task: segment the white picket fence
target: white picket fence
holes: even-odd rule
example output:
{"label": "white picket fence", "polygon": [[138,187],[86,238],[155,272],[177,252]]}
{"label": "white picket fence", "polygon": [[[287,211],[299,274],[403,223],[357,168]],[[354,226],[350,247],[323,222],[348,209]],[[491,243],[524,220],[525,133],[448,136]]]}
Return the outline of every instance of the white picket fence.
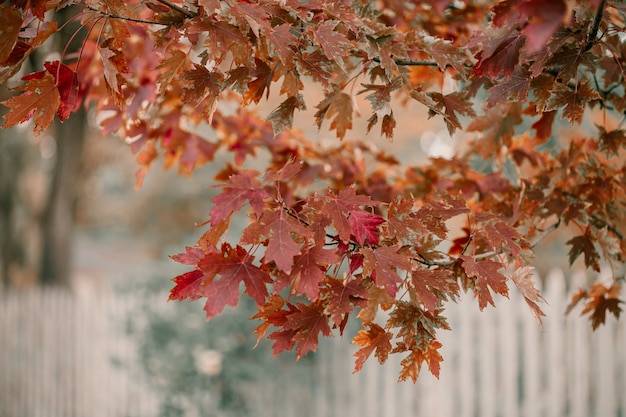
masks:
{"label": "white picket fence", "polygon": [[[410,417],[415,416],[454,417],[544,417],[626,417],[626,319],[616,322],[611,316],[600,330],[592,332],[588,321],[575,314],[565,317],[563,313],[567,300],[563,274],[553,273],[543,293],[549,304],[544,309],[548,315],[541,330],[517,291],[511,290],[511,300],[497,299],[497,308],[479,312],[475,301],[469,295],[447,309],[453,330],[441,334],[444,360],[439,381],[423,369],[417,384],[397,382],[400,356],[381,366],[372,357],[359,374],[352,374],[354,349],[345,338],[324,340],[314,361],[291,365],[292,369],[313,364],[306,376],[293,381],[290,369],[279,370],[261,379],[251,392],[254,417],[274,416],[335,417]],[[136,300],[128,296],[114,295],[76,294],[49,289],[28,290],[0,295],[0,417],[129,417],[158,416],[160,398],[150,388],[139,366],[127,366],[139,362],[133,339],[124,334],[123,324]]]}

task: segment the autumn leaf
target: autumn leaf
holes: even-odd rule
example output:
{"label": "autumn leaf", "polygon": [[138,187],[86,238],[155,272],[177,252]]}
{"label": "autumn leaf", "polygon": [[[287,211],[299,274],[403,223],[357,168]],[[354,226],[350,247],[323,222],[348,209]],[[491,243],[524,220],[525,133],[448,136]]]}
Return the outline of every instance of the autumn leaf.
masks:
{"label": "autumn leaf", "polygon": [[329,299],[328,308],[333,325],[338,326],[342,323],[346,316],[350,314],[354,311],[354,305],[364,306],[369,298],[370,294],[363,284],[363,279],[360,277],[353,279],[346,279],[342,280],[329,277],[325,284],[323,297]]}
{"label": "autumn leaf", "polygon": [[479,307],[481,311],[489,304],[495,306],[491,293],[492,291],[508,298],[508,289],[505,276],[498,272],[503,266],[501,263],[489,260],[476,261],[472,256],[462,256],[459,258],[462,262],[462,268],[468,277],[474,278],[474,294],[478,297]]}
{"label": "autumn leaf", "polygon": [[374,245],[378,244],[379,238],[379,233],[378,226],[385,221],[382,217],[362,210],[351,210],[349,214],[348,221],[357,242],[362,246],[368,244]]}
{"label": "autumn leaf", "polygon": [[282,330],[272,333],[268,338],[276,341],[273,347],[275,356],[285,350],[290,350],[296,344],[297,359],[301,358],[311,351],[317,351],[319,334],[326,336],[332,335],[328,322],[328,317],[324,314],[322,305],[317,303],[310,306],[302,303],[297,303],[295,311],[286,316],[286,322]]}
{"label": "autumn leaf", "polygon": [[301,110],[305,110],[304,102],[301,95],[300,95],[290,97],[285,100],[275,109],[268,115],[267,120],[271,122],[274,132],[276,135],[288,129],[292,129],[294,113],[295,109]]}
{"label": "autumn leaf", "polygon": [[226,305],[234,307],[238,304],[240,293],[239,288],[242,281],[245,285],[246,291],[258,305],[263,305],[268,295],[266,284],[271,282],[270,277],[253,263],[254,257],[243,248],[239,246],[233,248],[227,244],[223,244],[220,252],[210,253],[198,263],[198,269],[209,276],[220,276],[216,279],[203,285],[203,296],[207,298],[204,309],[208,320],[221,313]]}
{"label": "autumn leaf", "polygon": [[349,216],[352,211],[363,206],[372,206],[373,202],[369,196],[361,195],[357,195],[354,187],[347,187],[339,192],[337,196],[330,190],[327,196],[322,197],[322,211],[331,217],[333,225],[339,233],[339,237],[342,242],[349,242],[353,231],[352,226],[349,220]]}
{"label": "autumn leaf", "polygon": [[248,201],[258,218],[262,214],[264,207],[263,199],[270,195],[262,188],[260,182],[253,176],[257,173],[250,171],[234,175],[229,178],[228,183],[216,186],[214,187],[223,187],[223,192],[210,200],[216,205],[210,210],[211,222],[212,225],[216,225],[225,219],[230,217],[233,213],[240,210]]}
{"label": "autumn leaf", "polygon": [[475,113],[470,102],[464,98],[462,94],[456,92],[445,95],[437,92],[431,92],[428,94],[437,104],[429,110],[429,115],[432,116],[439,114],[443,115],[450,135],[454,134],[454,132],[462,127],[458,118],[458,115],[462,115],[471,117],[475,116]]}
{"label": "autumn leaf", "polygon": [[365,362],[374,351],[379,363],[382,364],[386,361],[392,348],[391,341],[393,337],[393,334],[385,330],[375,323],[366,323],[370,330],[359,330],[356,336],[353,338],[352,343],[361,346],[360,349],[353,354],[356,358],[353,374],[361,370]]}
{"label": "autumn leaf", "polygon": [[599,263],[600,257],[593,243],[593,238],[590,233],[592,233],[588,227],[584,235],[575,236],[565,243],[572,246],[569,252],[569,262],[571,266],[577,258],[582,254],[584,255],[584,260],[586,268],[593,268],[596,272],[600,272],[600,267]]}
{"label": "autumn leaf", "polygon": [[325,272],[328,266],[338,262],[338,258],[334,251],[325,250],[320,244],[311,248],[306,249],[302,253],[295,257],[293,269],[290,277],[294,283],[294,292],[297,294],[304,294],[309,300],[313,301],[317,300],[320,292],[320,285],[325,276]]}
{"label": "autumn leaf", "polygon": [[319,129],[325,119],[332,120],[330,126],[330,130],[336,130],[338,138],[343,138],[348,130],[352,129],[352,123],[353,105],[352,98],[347,94],[337,89],[327,94],[323,100],[316,107],[318,110],[314,116]]}
{"label": "autumn leaf", "polygon": [[11,127],[28,120],[33,119],[34,123],[34,133],[37,135],[41,134],[53,122],[55,113],[57,112],[61,103],[61,97],[53,76],[49,72],[45,72],[40,78],[34,78],[28,79],[24,85],[15,88],[16,91],[25,91],[21,95],[12,97],[1,103],[10,109],[9,113],[5,115],[3,128]]}
{"label": "autumn leaf", "polygon": [[373,249],[365,247],[360,250],[364,257],[363,270],[364,275],[371,276],[378,285],[384,288],[391,297],[395,297],[399,285],[402,281],[397,272],[399,270],[409,271],[413,268],[410,258],[404,254],[398,253],[398,247],[392,246],[384,246]]}
{"label": "autumn leaf", "polygon": [[513,73],[519,60],[520,51],[524,44],[525,40],[517,31],[509,31],[490,43],[489,46],[476,55],[478,62],[473,68],[472,73],[474,76],[479,77],[487,75],[491,77],[495,78],[502,74],[508,79]]}
{"label": "autumn leaf", "polygon": [[444,360],[438,350],[442,347],[441,343],[434,339],[428,344],[428,348],[424,351],[417,349],[413,349],[409,355],[401,361],[402,370],[400,371],[399,382],[404,381],[410,378],[413,382],[417,381],[422,364],[426,363],[430,372],[436,377],[439,378],[440,370],[440,363]]}
{"label": "autumn leaf", "polygon": [[600,325],[605,323],[606,317],[606,312],[609,311],[618,319],[622,310],[620,305],[624,303],[620,298],[621,289],[621,285],[614,284],[608,287],[600,283],[595,283],[589,292],[585,293],[587,301],[581,315],[590,314],[590,319],[592,323],[592,327],[595,331]]}
{"label": "autumn leaf", "polygon": [[541,317],[546,316],[538,305],[545,302],[545,300],[535,285],[533,278],[535,274],[535,269],[531,266],[525,266],[515,270],[511,277],[511,279],[517,287],[531,310],[532,313],[540,326],[541,326]]}
{"label": "autumn leaf", "polygon": [[270,211],[265,211],[258,221],[253,223],[243,231],[241,242],[245,244],[256,243],[260,243],[266,239],[268,242],[265,257],[266,261],[275,263],[277,267],[287,274],[291,274],[294,263],[294,257],[301,254],[300,245],[293,239],[297,236],[304,237],[311,237],[311,232],[295,219],[287,214],[284,210],[272,210]]}
{"label": "autumn leaf", "polygon": [[19,12],[15,9],[0,5],[0,64],[3,64],[10,56],[18,39],[19,34],[22,23],[22,18]]}
{"label": "autumn leaf", "polygon": [[575,88],[570,89],[569,87],[561,85],[554,90],[553,95],[546,108],[548,110],[556,110],[563,108],[562,118],[567,118],[571,124],[580,123],[587,103],[600,98],[598,92],[590,87],[589,79],[577,84]]}
{"label": "autumn leaf", "polygon": [[342,34],[334,30],[339,22],[328,21],[319,25],[315,25],[315,29],[311,30],[314,39],[318,42],[326,56],[332,61],[336,62],[340,67],[344,67],[343,60],[349,55],[349,51],[352,45],[348,39]]}

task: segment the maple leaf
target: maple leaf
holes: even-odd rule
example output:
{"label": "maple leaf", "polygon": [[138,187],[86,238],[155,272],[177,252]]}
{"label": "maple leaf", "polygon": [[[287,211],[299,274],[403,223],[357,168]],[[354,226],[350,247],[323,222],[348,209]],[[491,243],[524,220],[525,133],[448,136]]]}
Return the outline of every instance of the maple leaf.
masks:
{"label": "maple leaf", "polygon": [[528,22],[522,30],[522,34],[526,37],[527,41],[526,46],[528,53],[532,54],[543,49],[550,38],[554,33],[564,22],[568,8],[563,0],[553,0],[549,1],[541,0],[524,0],[518,5],[518,10],[527,18]]}
{"label": "maple leaf", "polygon": [[182,301],[186,299],[193,301],[203,297],[203,287],[207,281],[212,279],[212,277],[206,275],[200,270],[196,269],[182,274],[172,279],[176,283],[175,287],[170,290],[169,300],[175,300]]}
{"label": "maple leaf", "polygon": [[[454,134],[454,132],[462,127],[458,118],[457,114],[472,117],[476,115],[470,102],[465,99],[462,93],[456,92],[445,95],[445,96],[437,92],[429,92],[428,94],[436,103],[435,107],[431,107],[428,115],[433,116],[437,114],[443,115],[445,121],[450,135]],[[442,114],[441,109],[445,109]]]}
{"label": "maple leaf", "polygon": [[425,362],[427,365],[429,370],[435,377],[439,378],[440,370],[440,363],[444,360],[438,350],[442,347],[441,343],[434,339],[429,342],[427,349],[423,351],[419,349],[413,349],[409,355],[400,362],[402,369],[399,378],[399,382],[406,381],[409,377],[415,383],[419,375],[421,365]]}
{"label": "maple leaf", "polygon": [[301,358],[311,351],[317,351],[318,343],[318,338],[320,333],[324,336],[331,336],[332,332],[328,324],[328,318],[324,313],[322,304],[315,303],[310,306],[302,303],[297,303],[295,311],[286,316],[286,321],[282,330],[272,333],[268,338],[278,341],[273,345],[274,355],[275,356],[284,350],[290,350],[296,344],[297,359]]}
{"label": "maple leaf", "polygon": [[419,234],[428,232],[427,228],[419,219],[415,217],[415,213],[413,209],[415,204],[414,200],[407,198],[402,197],[392,200],[389,206],[387,218],[387,226],[391,235],[401,239],[406,239]]}
{"label": "maple leaf", "polygon": [[586,268],[593,268],[595,271],[600,272],[600,267],[599,263],[600,257],[594,245],[594,240],[591,234],[590,228],[587,228],[584,235],[575,236],[565,243],[572,246],[569,252],[569,262],[571,266],[577,258],[582,254],[584,254],[584,260]]}
{"label": "maple leaf", "polygon": [[417,301],[421,303],[426,311],[434,313],[441,302],[447,300],[449,296],[458,296],[460,289],[458,282],[452,277],[448,271],[442,270],[419,270],[411,272],[411,280]]}
{"label": "maple leaf", "polygon": [[497,271],[503,267],[501,263],[489,260],[477,261],[472,256],[462,256],[458,258],[462,261],[462,267],[466,275],[475,279],[474,284],[474,292],[478,298],[479,303],[479,307],[481,311],[489,304],[495,306],[490,290],[502,295],[508,297],[508,288],[506,284],[506,277]]}
{"label": "maple leaf", "polygon": [[357,195],[354,186],[342,189],[337,196],[331,190],[327,196],[323,197],[322,211],[331,217],[333,225],[339,233],[339,237],[342,242],[349,242],[352,234],[352,227],[348,218],[350,212],[362,206],[373,206],[374,204],[369,196],[361,195]]}
{"label": "maple leaf", "polygon": [[492,41],[487,48],[477,54],[478,62],[473,68],[472,75],[479,77],[487,75],[493,78],[497,78],[502,72],[507,79],[514,72],[519,60],[519,54],[525,40],[517,31],[511,31]]}
{"label": "maple leaf", "polygon": [[21,95],[12,97],[1,103],[10,109],[9,113],[5,115],[4,120],[3,128],[11,127],[28,120],[33,119],[35,124],[34,131],[35,135],[41,134],[53,122],[55,113],[57,112],[61,103],[61,97],[54,78],[50,73],[46,71],[42,74],[40,78],[29,78],[25,84],[14,89],[17,91],[25,91]]}
{"label": "maple leaf", "polygon": [[395,297],[398,287],[402,280],[395,270],[411,271],[412,265],[410,258],[404,254],[398,253],[398,247],[392,246],[383,246],[373,249],[365,247],[360,250],[364,257],[363,270],[363,274],[372,277],[376,284],[384,288],[391,297]]}
{"label": "maple leaf", "polygon": [[103,47],[99,49],[104,71],[104,76],[108,86],[109,86],[114,97],[120,97],[121,91],[121,86],[127,82],[123,75],[130,72],[127,62],[122,52],[117,50],[113,50],[107,47]]}
{"label": "maple leaf", "polygon": [[251,206],[258,217],[260,217],[264,208],[264,199],[270,195],[261,187],[260,182],[254,177],[257,173],[253,171],[248,171],[238,174],[232,175],[226,184],[214,186],[223,188],[223,192],[215,197],[211,200],[215,205],[210,211],[211,221],[211,225],[215,226],[225,219],[230,217],[233,213],[239,210],[248,202]]}
{"label": "maple leaf", "polygon": [[492,108],[483,116],[476,117],[467,127],[467,131],[471,131],[482,132],[483,136],[482,142],[485,144],[478,149],[483,157],[488,158],[503,146],[511,146],[511,140],[515,134],[515,126],[519,125],[523,121],[521,113],[521,105],[514,103],[506,105],[500,105]]}
{"label": "maple leaf", "polygon": [[225,242],[222,246],[221,252],[210,253],[199,262],[198,269],[209,276],[215,276],[219,274],[219,278],[203,285],[203,295],[207,300],[204,308],[208,320],[221,313],[226,305],[236,307],[240,296],[239,288],[242,281],[245,285],[246,291],[258,305],[263,305],[268,294],[266,284],[272,282],[270,277],[258,267],[253,265],[254,257],[243,248],[239,246],[233,248]]}
{"label": "maple leaf", "polygon": [[540,292],[533,281],[534,273],[534,267],[530,266],[525,266],[518,269],[512,274],[511,279],[517,287],[531,310],[532,313],[540,326],[541,326],[541,317],[545,315],[538,304],[541,303],[545,303],[545,299],[542,297]]}
{"label": "maple leaf", "polygon": [[356,336],[353,338],[352,343],[362,347],[352,355],[356,357],[355,366],[353,373],[355,373],[361,370],[365,362],[374,351],[380,364],[383,364],[387,359],[392,348],[391,341],[393,337],[393,334],[385,330],[375,323],[366,323],[370,330],[359,330]]}
{"label": "maple leaf", "polygon": [[523,248],[529,248],[530,246],[526,240],[512,227],[503,222],[499,222],[494,225],[489,224],[484,226],[480,231],[481,236],[486,240],[492,249],[497,250],[503,249],[510,250],[511,256],[516,259],[519,258]]}
{"label": "maple leaf", "polygon": [[379,238],[379,233],[378,226],[385,221],[382,217],[362,210],[351,210],[349,214],[348,221],[355,237],[358,243],[362,246],[366,244],[370,244],[374,245],[378,244]]}
{"label": "maple leaf", "polygon": [[295,157],[290,157],[287,161],[284,166],[277,171],[270,169],[264,174],[264,182],[283,181],[287,181],[293,178],[298,175],[301,171],[304,163],[302,160],[296,161]]}
{"label": "maple leaf", "polygon": [[314,25],[315,29],[310,30],[310,33],[314,39],[318,42],[326,56],[332,61],[336,62],[340,67],[344,67],[344,60],[349,54],[352,44],[344,35],[334,30],[337,26],[338,22],[334,21],[327,21],[319,25]]}
{"label": "maple leaf", "polygon": [[490,108],[498,104],[505,104],[514,101],[522,102],[526,99],[530,86],[531,80],[528,74],[523,73],[519,67],[516,68],[511,75],[506,81],[496,83],[495,85],[486,90],[489,95],[487,103]]}
{"label": "maple leaf", "polygon": [[543,141],[547,140],[552,134],[552,129],[554,121],[557,111],[547,111],[543,112],[539,120],[538,120],[532,125],[532,129],[536,130],[536,137]]}
{"label": "maple leaf", "polygon": [[2,40],[0,43],[0,64],[3,64],[10,56],[18,39],[19,34],[22,23],[22,18],[19,12],[15,9],[0,5],[0,39]]}
{"label": "maple leaf", "polygon": [[599,143],[600,141],[600,149],[608,155],[618,156],[620,149],[624,148],[626,144],[626,135],[624,130],[618,129],[613,130],[609,132],[605,128],[601,126],[596,124],[596,126],[600,132]]}
{"label": "maple leaf", "polygon": [[79,85],[77,75],[73,70],[58,61],[44,63],[44,66],[49,73],[54,77],[60,97],[60,104],[56,114],[59,120],[63,122],[69,117],[71,113],[76,111],[80,105],[79,94]]}
{"label": "maple leaf", "polygon": [[283,210],[264,211],[258,222],[253,223],[243,231],[241,242],[245,244],[250,243],[260,243],[267,239],[268,243],[265,255],[265,261],[272,262],[286,274],[291,274],[294,263],[294,256],[301,254],[300,245],[294,241],[293,235],[296,234],[303,237],[311,237],[312,233],[305,227],[295,219],[290,216]]}
{"label": "maple leaf", "polygon": [[319,110],[314,115],[319,130],[320,129],[324,119],[332,119],[330,129],[335,130],[338,138],[343,138],[348,130],[352,129],[352,122],[353,106],[352,97],[336,88],[330,92],[326,94],[325,98],[315,107]]}
{"label": "maple leaf", "polygon": [[592,323],[592,327],[595,331],[600,325],[605,323],[607,310],[613,314],[618,320],[622,310],[620,306],[624,302],[619,299],[621,289],[621,285],[614,284],[609,287],[596,282],[588,293],[585,293],[587,300],[587,302],[581,314],[591,313],[590,318]]}
{"label": "maple leaf", "polygon": [[243,95],[243,100],[244,104],[248,104],[251,102],[258,103],[263,97],[264,92],[267,99],[269,96],[270,88],[274,73],[272,69],[263,61],[255,57],[255,68],[249,72],[251,76],[255,77],[253,80],[248,82],[247,89]]}
{"label": "maple leaf", "polygon": [[158,80],[159,83],[163,85],[167,85],[176,77],[182,72],[185,66],[187,58],[187,55],[183,52],[177,49],[171,51],[171,56],[161,62],[161,63],[157,68],[157,70],[161,70]]}
{"label": "maple leaf", "polygon": [[571,89],[566,86],[559,85],[553,92],[553,95],[547,106],[547,110],[556,110],[564,106],[562,118],[568,118],[571,124],[578,123],[581,121],[585,109],[585,105],[589,102],[600,98],[598,92],[590,87],[589,80],[585,80],[577,84],[575,88]]}
{"label": "maple leaf", "polygon": [[293,124],[293,118],[295,109],[302,110],[306,109],[302,96],[299,93],[298,95],[290,97],[284,101],[274,110],[268,115],[267,120],[271,122],[275,134],[277,135],[287,129],[291,129]]}
{"label": "maple leaf", "polygon": [[363,279],[359,277],[355,279],[347,279],[341,280],[334,278],[328,278],[325,284],[325,297],[329,298],[328,311],[330,315],[334,326],[340,325],[346,316],[354,311],[353,304],[363,305],[369,298],[369,293],[363,284]]}
{"label": "maple leaf", "polygon": [[297,294],[304,294],[309,300],[314,301],[318,298],[320,291],[320,284],[324,278],[327,267],[338,262],[338,258],[334,251],[324,250],[322,245],[317,245],[306,250],[300,255],[295,258],[293,269],[290,277],[294,282],[294,289]]}
{"label": "maple leaf", "polygon": [[274,48],[283,64],[289,67],[294,67],[294,51],[291,46],[297,43],[297,38],[292,32],[291,25],[284,23],[286,24],[279,25],[265,31],[267,38],[271,41]]}

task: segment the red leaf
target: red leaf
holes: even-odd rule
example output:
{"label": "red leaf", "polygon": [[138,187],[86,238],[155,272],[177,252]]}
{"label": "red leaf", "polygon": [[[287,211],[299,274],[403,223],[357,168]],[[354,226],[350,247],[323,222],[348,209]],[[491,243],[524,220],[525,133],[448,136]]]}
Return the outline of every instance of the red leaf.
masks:
{"label": "red leaf", "polygon": [[352,234],[352,228],[348,218],[350,212],[362,206],[372,206],[374,203],[369,196],[361,195],[357,195],[354,187],[348,187],[340,191],[336,196],[331,190],[327,196],[323,197],[323,203],[321,208],[322,212],[330,216],[334,227],[338,231],[340,240],[345,243],[349,242]]}
{"label": "red leaf", "polygon": [[398,253],[398,248],[394,246],[382,246],[375,249],[365,247],[360,250],[364,257],[363,272],[365,276],[371,276],[378,285],[384,288],[391,297],[395,297],[398,287],[402,280],[395,270],[401,270],[410,271],[412,268],[411,259],[406,255]]}
{"label": "red leaf", "polygon": [[382,217],[367,212],[363,210],[351,210],[348,219],[350,225],[353,233],[358,243],[362,246],[366,244],[376,245],[379,241],[379,233],[378,226],[385,221]]}
{"label": "red leaf", "polygon": [[461,256],[462,264],[463,269],[468,277],[475,278],[474,288],[474,292],[478,298],[480,311],[482,310],[489,304],[495,306],[490,290],[502,295],[508,297],[508,288],[506,282],[506,277],[497,271],[502,268],[502,264],[490,260],[478,261],[469,256]]}
{"label": "red leaf", "polygon": [[311,232],[296,220],[288,215],[284,210],[280,209],[273,211],[265,211],[261,217],[257,222],[252,224],[243,232],[242,243],[260,243],[268,239],[268,243],[265,255],[265,260],[269,262],[274,261],[278,268],[287,274],[291,274],[294,261],[294,256],[301,254],[300,245],[295,242],[292,235],[296,234],[302,237],[311,237]]}
{"label": "red leaf", "polygon": [[73,70],[58,61],[46,62],[44,65],[48,72],[54,77],[60,96],[60,104],[57,113],[59,120],[63,122],[70,116],[70,114],[78,109],[80,103],[79,98],[79,85],[77,75]]}
{"label": "red leaf", "polygon": [[271,282],[270,277],[264,272],[252,263],[254,259],[245,249],[239,246],[233,249],[229,244],[223,244],[221,253],[211,253],[201,260],[198,267],[205,273],[219,274],[219,278],[205,285],[202,295],[208,297],[204,309],[208,319],[220,314],[227,304],[233,307],[237,305],[240,296],[239,287],[241,282],[245,283],[246,292],[260,305],[264,304],[268,295],[266,284]]}
{"label": "red leaf", "polygon": [[501,73],[508,78],[514,71],[519,59],[519,54],[520,50],[524,44],[524,38],[516,31],[506,33],[498,39],[492,40],[488,47],[487,47],[477,55],[478,61],[472,70],[472,74],[477,77],[481,77],[487,75],[493,78],[497,78]]}
{"label": "red leaf", "polygon": [[329,297],[328,309],[334,326],[338,326],[348,314],[351,314],[354,310],[353,304],[361,304],[370,297],[367,290],[363,285],[363,280],[360,278],[345,280],[341,280],[333,278],[329,278],[327,282],[328,286],[325,295]]}
{"label": "red leaf", "polygon": [[206,275],[201,271],[196,269],[185,273],[173,278],[176,285],[170,290],[169,300],[175,300],[182,301],[186,299],[193,301],[199,299],[204,295],[203,291],[203,287],[207,281],[211,281],[212,277]]}
{"label": "red leaf", "polygon": [[233,213],[240,210],[248,201],[258,218],[262,214],[264,207],[264,203],[263,199],[270,195],[261,187],[260,182],[255,178],[256,172],[248,171],[239,174],[232,175],[226,184],[215,186],[223,188],[223,192],[215,197],[211,200],[215,205],[210,211],[211,221],[211,225],[215,226],[225,219],[230,217]]}
{"label": "red leaf", "polygon": [[460,290],[457,280],[447,271],[443,270],[419,270],[412,273],[412,283],[415,290],[415,294],[417,301],[421,303],[427,312],[435,313],[438,306],[441,302],[446,300],[450,297],[458,295]]}
{"label": "red leaf", "polygon": [[277,341],[273,347],[275,356],[285,350],[290,350],[296,343],[297,359],[301,358],[311,351],[316,352],[318,345],[318,337],[320,333],[325,336],[331,336],[332,334],[328,323],[328,319],[324,313],[324,309],[322,305],[318,304],[306,305],[299,302],[296,306],[297,310],[287,316],[287,321],[284,326],[283,330],[272,333],[269,338]]}
{"label": "red leaf", "polygon": [[527,25],[523,28],[522,33],[527,39],[526,47],[529,54],[532,54],[541,51],[545,46],[547,42],[554,33],[564,22],[568,8],[563,0],[523,0],[518,7],[522,15],[526,17],[528,21]]}
{"label": "red leaf", "polygon": [[296,257],[291,278],[294,282],[294,289],[297,294],[304,294],[309,300],[313,301],[317,300],[320,290],[320,284],[324,278],[327,267],[339,261],[335,252],[323,249],[320,245],[310,248],[300,255]]}

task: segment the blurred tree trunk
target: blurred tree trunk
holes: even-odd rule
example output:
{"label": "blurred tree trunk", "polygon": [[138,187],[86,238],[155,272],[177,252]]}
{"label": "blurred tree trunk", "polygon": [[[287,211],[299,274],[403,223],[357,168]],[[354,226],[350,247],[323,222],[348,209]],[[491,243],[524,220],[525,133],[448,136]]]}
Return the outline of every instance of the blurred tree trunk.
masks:
{"label": "blurred tree trunk", "polygon": [[[55,127],[56,153],[56,160],[46,206],[41,222],[43,247],[42,248],[40,276],[41,283],[65,286],[69,286],[71,282],[71,269],[72,237],[74,226],[76,201],[80,178],[81,162],[85,139],[86,129],[86,114],[82,106],[79,111],[71,115],[69,119],[62,123],[57,122]],[[78,28],[75,23],[65,26],[58,41],[58,49],[62,51]],[[83,41],[83,36],[79,35],[73,40],[66,53],[71,53],[78,50]],[[63,20],[67,21],[73,16],[72,11],[66,8],[61,13]]]}
{"label": "blurred tree trunk", "polygon": [[58,123],[56,129],[56,140],[57,146],[55,166],[46,207],[42,217],[42,234],[43,242],[40,277],[41,283],[69,286],[71,275],[72,236],[74,227],[75,211],[77,192],[80,180],[81,159],[84,143],[86,123],[85,112],[81,109],[62,124]]}

